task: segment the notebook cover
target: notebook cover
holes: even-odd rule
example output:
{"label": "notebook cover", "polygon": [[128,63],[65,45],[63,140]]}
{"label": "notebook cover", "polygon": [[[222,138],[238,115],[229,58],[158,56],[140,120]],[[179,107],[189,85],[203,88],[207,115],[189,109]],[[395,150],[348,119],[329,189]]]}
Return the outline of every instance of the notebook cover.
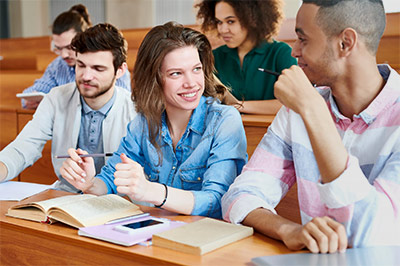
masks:
{"label": "notebook cover", "polygon": [[151,218],[155,218],[160,219],[160,218],[149,216],[145,217],[133,218],[132,219],[114,223],[88,227],[80,227],[78,233],[79,235],[97,239],[125,246],[131,246],[138,243],[151,239],[153,234],[161,232],[181,226],[187,223],[184,222],[167,220],[170,222],[163,225],[153,227],[153,230],[146,230],[142,231],[138,230],[138,232],[134,234],[130,234],[117,231],[114,228],[115,226],[129,223],[142,221]]}

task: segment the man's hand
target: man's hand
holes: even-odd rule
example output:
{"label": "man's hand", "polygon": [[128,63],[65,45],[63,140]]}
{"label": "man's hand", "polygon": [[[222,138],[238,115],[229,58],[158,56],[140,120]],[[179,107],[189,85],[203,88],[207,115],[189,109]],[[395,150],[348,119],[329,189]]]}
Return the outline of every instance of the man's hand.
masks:
{"label": "man's hand", "polygon": [[139,201],[146,201],[145,197],[150,187],[150,181],[147,180],[142,166],[136,162],[132,160],[122,153],[120,157],[121,159],[121,163],[118,163],[115,167],[116,170],[114,174],[115,179],[114,183],[117,187],[118,192],[129,196],[133,199]]}
{"label": "man's hand", "polygon": [[40,101],[25,100],[25,108],[28,109],[37,109],[38,105],[39,105]]}
{"label": "man's hand", "polygon": [[343,252],[346,250],[348,241],[345,229],[343,225],[326,216],[324,217],[317,217],[303,226],[300,226],[288,234],[281,238],[287,247],[293,250],[298,250],[305,247],[314,253],[328,253]]}
{"label": "man's hand", "polygon": [[315,88],[314,88],[301,68],[295,65],[294,65],[288,69],[283,70],[281,75],[279,77],[274,86],[274,94],[277,99],[284,105],[299,114],[307,107],[313,104],[316,100],[321,102],[322,98]]}
{"label": "man's hand", "polygon": [[4,181],[6,179],[8,172],[8,170],[6,166],[3,162],[0,162],[0,182]]}
{"label": "man's hand", "polygon": [[88,154],[87,152],[80,149],[75,150],[71,148],[67,151],[70,158],[64,161],[62,167],[60,168],[60,172],[63,177],[76,188],[82,191],[86,191],[91,188],[94,184],[95,169],[94,162],[93,158],[89,157],[79,157],[79,155],[84,154]]}

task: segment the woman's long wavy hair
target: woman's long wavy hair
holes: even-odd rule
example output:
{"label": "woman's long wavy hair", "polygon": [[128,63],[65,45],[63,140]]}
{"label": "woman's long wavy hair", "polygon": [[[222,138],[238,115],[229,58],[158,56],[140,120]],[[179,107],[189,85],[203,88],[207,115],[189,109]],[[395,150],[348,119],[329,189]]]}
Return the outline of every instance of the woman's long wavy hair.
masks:
{"label": "woman's long wavy hair", "polygon": [[176,49],[189,46],[195,47],[198,51],[203,68],[205,80],[204,96],[210,96],[221,100],[222,101],[227,91],[226,87],[218,80],[214,74],[214,60],[210,43],[205,35],[195,30],[174,22],[167,22],[169,23],[152,28],[145,37],[139,48],[132,76],[132,99],[136,105],[136,111],[144,116],[148,124],[150,141],[158,151],[159,157],[161,163],[161,150],[158,141],[160,135],[162,124],[162,114],[165,110],[165,100],[163,94],[163,90],[164,78],[161,72],[161,67],[164,59],[167,54]]}

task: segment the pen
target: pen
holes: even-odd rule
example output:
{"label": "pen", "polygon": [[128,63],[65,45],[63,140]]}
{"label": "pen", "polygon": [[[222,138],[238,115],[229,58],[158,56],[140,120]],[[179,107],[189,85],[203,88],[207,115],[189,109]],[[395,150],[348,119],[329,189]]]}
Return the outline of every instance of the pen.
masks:
{"label": "pen", "polygon": [[136,219],[148,216],[151,214],[149,213],[145,213],[141,214],[125,217],[109,221],[104,224],[111,224],[125,221],[133,219]]}
{"label": "pen", "polygon": [[280,74],[280,73],[265,69],[261,68],[258,68],[259,71],[265,72],[269,74],[276,75],[274,76],[279,76]]}
{"label": "pen", "polygon": [[[114,154],[112,153],[102,153],[98,154],[84,154],[78,156],[80,157],[106,157],[111,156]],[[56,155],[53,157],[59,159],[64,158],[70,158],[70,156],[68,155]]]}

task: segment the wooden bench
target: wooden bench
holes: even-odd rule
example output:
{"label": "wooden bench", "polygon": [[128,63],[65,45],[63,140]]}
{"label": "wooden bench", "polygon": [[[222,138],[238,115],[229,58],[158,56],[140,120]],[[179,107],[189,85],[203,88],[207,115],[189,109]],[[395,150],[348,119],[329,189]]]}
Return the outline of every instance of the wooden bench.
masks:
{"label": "wooden bench", "polygon": [[[0,148],[1,150],[7,145],[15,139],[18,134],[23,128],[32,118],[34,111],[16,108],[0,106],[0,123],[5,130],[0,130]],[[26,182],[31,182],[43,184],[51,184],[57,180],[51,160],[51,141],[48,141],[43,148],[42,157],[31,166],[22,171],[14,180]]]}
{"label": "wooden bench", "polygon": [[386,17],[387,19],[386,27],[378,48],[377,55],[377,63],[386,63],[392,66],[396,71],[400,73],[400,13],[388,13]]}
{"label": "wooden bench", "polygon": [[50,50],[50,44],[51,40],[49,36],[42,36],[38,37],[18,38],[0,39],[0,56],[2,56],[2,60],[0,60],[0,70],[21,70],[23,69],[36,70],[36,55],[42,52],[46,52]]}
{"label": "wooden bench", "polygon": [[16,70],[14,71],[10,70],[6,71],[2,70],[0,73],[0,105],[4,106],[5,105],[10,107],[11,106],[18,109],[21,105],[21,100],[15,96],[17,93],[21,93],[24,89],[32,85],[36,79],[40,78],[44,74],[40,71],[32,70]]}

